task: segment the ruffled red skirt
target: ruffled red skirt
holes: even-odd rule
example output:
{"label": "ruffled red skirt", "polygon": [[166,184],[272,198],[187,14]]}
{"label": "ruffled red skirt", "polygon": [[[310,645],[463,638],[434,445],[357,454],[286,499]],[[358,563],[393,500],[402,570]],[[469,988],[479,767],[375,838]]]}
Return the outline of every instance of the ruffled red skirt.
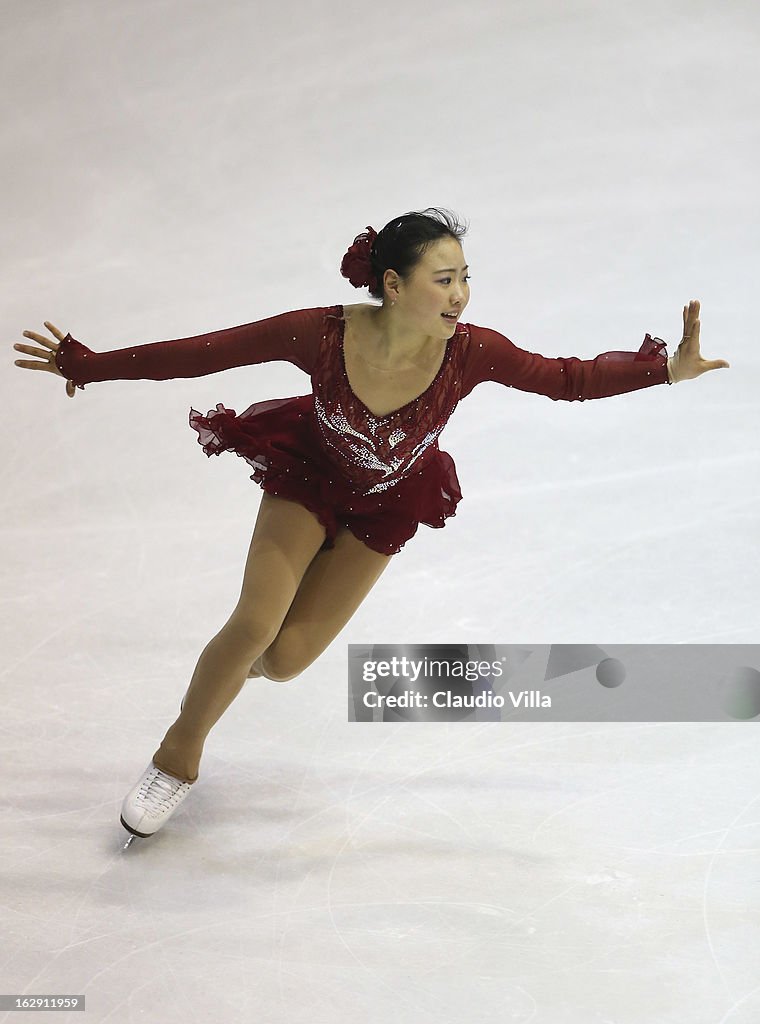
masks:
{"label": "ruffled red skirt", "polygon": [[456,514],[456,506],[462,497],[454,463],[449,453],[437,449],[423,468],[401,479],[396,485],[374,494],[364,495],[353,487],[326,454],[320,440],[313,402],[313,394],[254,403],[239,415],[219,404],[205,416],[191,408],[189,422],[207,456],[232,451],[247,461],[254,471],[251,478],[267,492],[300,503],[315,514],[326,530],[326,537],[321,549],[333,548],[338,525],[343,525],[370,548],[387,555],[397,553],[416,532],[420,523],[435,528],[443,528],[446,519]]}

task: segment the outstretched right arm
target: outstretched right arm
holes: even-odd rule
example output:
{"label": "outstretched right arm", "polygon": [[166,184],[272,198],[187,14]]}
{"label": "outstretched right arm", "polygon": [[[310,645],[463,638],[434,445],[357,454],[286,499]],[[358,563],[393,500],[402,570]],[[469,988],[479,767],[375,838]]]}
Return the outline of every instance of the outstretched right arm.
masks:
{"label": "outstretched right arm", "polygon": [[55,365],[61,374],[82,390],[87,383],[109,380],[144,379],[161,380],[202,376],[239,366],[276,360],[288,360],[309,374],[312,370],[323,330],[324,307],[316,307],[287,312],[255,322],[186,338],[163,341],[106,352],[94,352],[68,334],[61,340],[55,355]]}

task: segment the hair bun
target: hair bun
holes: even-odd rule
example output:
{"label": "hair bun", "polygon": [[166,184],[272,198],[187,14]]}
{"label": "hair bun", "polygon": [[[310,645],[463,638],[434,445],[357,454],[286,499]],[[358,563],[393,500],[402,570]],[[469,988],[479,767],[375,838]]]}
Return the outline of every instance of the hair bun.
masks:
{"label": "hair bun", "polygon": [[371,249],[378,234],[372,227],[367,226],[366,230],[355,237],[354,241],[345,254],[341,263],[341,273],[355,288],[368,287],[373,287],[376,279],[371,265]]}

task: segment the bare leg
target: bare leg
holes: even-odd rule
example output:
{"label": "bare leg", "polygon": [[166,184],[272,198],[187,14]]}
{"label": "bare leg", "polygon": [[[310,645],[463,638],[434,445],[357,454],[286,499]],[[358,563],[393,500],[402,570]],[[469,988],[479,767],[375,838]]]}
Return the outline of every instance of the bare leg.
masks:
{"label": "bare leg", "polygon": [[248,677],[263,675],[272,680],[285,681],[297,676],[320,655],[340,633],[388,566],[392,556],[379,553],[368,547],[344,527],[339,527],[333,548],[319,551],[306,570],[288,611],[275,639],[252,664]]}
{"label": "bare leg", "polygon": [[[192,704],[189,691],[180,715],[167,732],[152,759],[157,767],[185,781],[195,781],[205,740],[210,730],[242,688],[251,664],[253,637],[245,622],[234,614],[204,649],[198,661],[191,680],[193,691]],[[258,645],[265,648],[267,641],[264,637]]]}
{"label": "bare leg", "polygon": [[[333,549],[318,550],[302,573],[290,575],[292,588],[287,593],[288,608],[280,618],[275,636],[262,641],[263,631],[248,634],[247,629],[255,619],[253,611],[238,618],[239,605],[229,622],[204,650],[186,698],[183,712],[154,756],[157,766],[187,781],[195,781],[205,738],[214,722],[221,716],[243,686],[246,677],[253,669],[273,680],[284,681],[295,677],[314,661],[339,634],[393,558],[370,549],[345,528],[339,528]],[[218,680],[228,676],[230,681],[224,695],[219,695],[220,686],[205,683],[214,673],[207,665],[218,664]],[[253,587],[255,574],[247,568],[244,594],[250,583],[257,598],[266,589],[263,580],[260,588]],[[264,567],[270,594],[275,593],[284,580],[273,580],[271,567]],[[249,555],[249,566],[258,567],[260,563]],[[320,548],[324,533],[323,529],[317,538]]]}
{"label": "bare leg", "polygon": [[346,528],[342,526],[337,532],[334,548],[319,551],[307,569],[276,638],[257,661],[268,678],[281,681],[292,679],[313,663],[341,632],[390,563],[393,556],[380,553],[368,547]]}
{"label": "bare leg", "polygon": [[276,636],[306,570],[324,540],[324,528],[313,514],[301,505],[264,492],[248,555],[241,594],[235,609],[227,622],[205,647],[196,665],[181,713],[167,732],[152,758],[156,766],[174,776],[190,783],[197,779],[200,759],[208,733],[240,691],[255,659],[261,656]]}

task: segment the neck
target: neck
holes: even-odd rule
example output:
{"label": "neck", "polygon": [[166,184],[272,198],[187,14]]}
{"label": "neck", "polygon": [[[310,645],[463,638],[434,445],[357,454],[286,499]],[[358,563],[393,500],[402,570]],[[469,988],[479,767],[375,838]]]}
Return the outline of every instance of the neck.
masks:
{"label": "neck", "polygon": [[431,344],[435,344],[443,340],[423,333],[405,320],[403,314],[387,303],[374,310],[371,320],[376,332],[374,344],[377,359],[390,364],[400,364],[404,362],[413,362],[424,353],[429,352]]}

